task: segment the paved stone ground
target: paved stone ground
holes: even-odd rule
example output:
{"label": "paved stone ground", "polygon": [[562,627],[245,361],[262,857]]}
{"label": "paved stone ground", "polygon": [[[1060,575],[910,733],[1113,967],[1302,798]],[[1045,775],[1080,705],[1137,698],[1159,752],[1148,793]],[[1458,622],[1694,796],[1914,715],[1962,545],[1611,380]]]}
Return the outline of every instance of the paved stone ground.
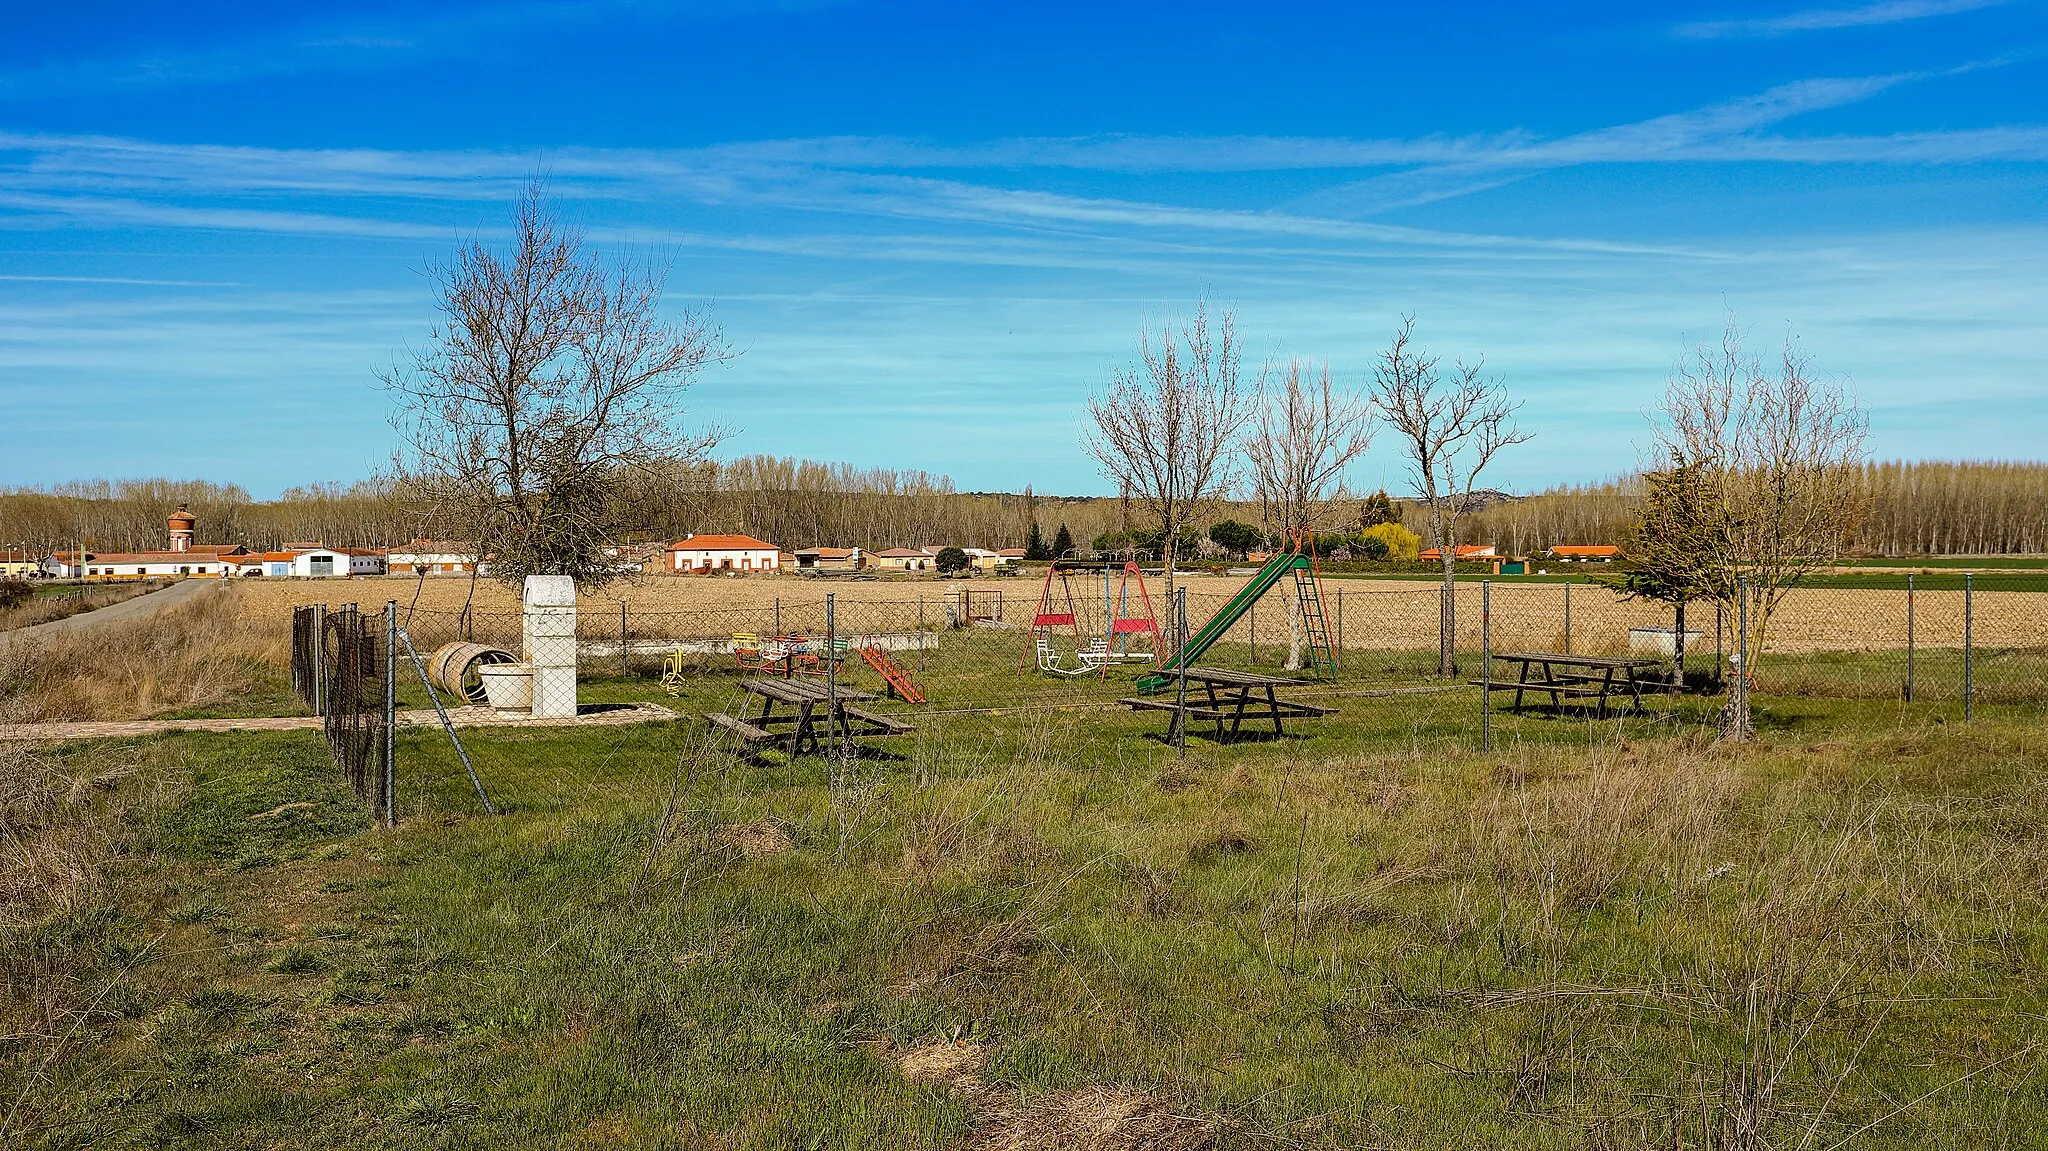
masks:
{"label": "paved stone ground", "polygon": [[[0,725],[0,742],[45,742],[142,736],[174,732],[282,731],[319,729],[323,723],[318,717],[273,717],[269,718],[62,722]],[[469,706],[449,709],[450,720],[458,727],[509,727],[614,726],[637,723],[674,721],[679,714],[657,704],[646,703],[630,706],[586,706],[577,717],[539,719],[504,717],[486,707]],[[398,712],[398,724],[405,727],[435,727],[440,722],[433,710],[410,710]]]}

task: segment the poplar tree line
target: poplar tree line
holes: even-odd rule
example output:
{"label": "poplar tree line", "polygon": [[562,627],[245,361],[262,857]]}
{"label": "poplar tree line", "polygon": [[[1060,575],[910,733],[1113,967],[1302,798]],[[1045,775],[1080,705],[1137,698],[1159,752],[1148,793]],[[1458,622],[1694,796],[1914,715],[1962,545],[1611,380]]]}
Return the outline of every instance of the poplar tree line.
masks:
{"label": "poplar tree line", "polygon": [[[1858,470],[1857,483],[1871,511],[1851,542],[1856,553],[1877,556],[2048,554],[2048,463],[2029,461],[1892,461],[1867,463]],[[1497,504],[1471,516],[1460,532],[1463,542],[1490,543],[1513,555],[1533,554],[1552,545],[1618,543],[1623,538],[1640,495],[1640,477],[1630,476],[1603,483],[1557,487],[1511,502]]]}
{"label": "poplar tree line", "polygon": [[[684,469],[661,482],[643,481],[630,498],[636,538],[672,538],[688,532],[743,532],[791,549],[817,545],[879,549],[897,546],[1024,547],[1033,521],[1049,541],[1063,524],[1080,541],[1140,525],[1120,499],[960,492],[945,475],[753,455]],[[0,493],[0,549],[63,550],[79,545],[103,552],[164,548],[166,516],[182,501],[199,517],[201,543],[240,543],[267,550],[292,540],[365,547],[398,545],[424,532],[423,519],[400,486],[385,480],[288,488],[277,500],[258,501],[237,484],[159,479],[78,482]],[[1855,551],[1870,555],[2048,554],[2048,462],[1870,462],[1858,474],[1871,511],[1855,539]],[[1602,483],[1562,486],[1470,513],[1458,527],[1462,542],[1492,543],[1508,554],[1529,555],[1556,544],[1620,542],[1629,525],[1641,481],[1633,475]],[[1258,504],[1226,503],[1216,517],[1257,521]]]}

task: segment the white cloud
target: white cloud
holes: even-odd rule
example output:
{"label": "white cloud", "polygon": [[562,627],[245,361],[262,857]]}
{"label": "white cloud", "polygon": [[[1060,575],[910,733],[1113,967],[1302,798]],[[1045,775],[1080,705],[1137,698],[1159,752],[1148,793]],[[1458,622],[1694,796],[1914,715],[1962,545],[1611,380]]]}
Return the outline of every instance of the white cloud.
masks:
{"label": "white cloud", "polygon": [[1809,9],[1773,17],[1694,22],[1681,25],[1674,29],[1675,36],[1691,39],[1757,38],[1778,36],[1802,32],[1885,25],[1926,18],[1949,15],[2003,5],[2011,0],[1880,0],[1880,2],[1854,7]]}

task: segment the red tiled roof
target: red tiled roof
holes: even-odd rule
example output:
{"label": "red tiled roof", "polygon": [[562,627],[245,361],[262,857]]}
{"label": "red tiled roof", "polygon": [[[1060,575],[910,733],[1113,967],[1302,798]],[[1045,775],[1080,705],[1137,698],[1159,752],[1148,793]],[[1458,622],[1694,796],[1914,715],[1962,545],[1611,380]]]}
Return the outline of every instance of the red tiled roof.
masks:
{"label": "red tiled roof", "polygon": [[[221,562],[221,558],[215,555],[184,552],[159,551],[132,553],[88,553],[87,564],[168,564],[187,563],[192,564]],[[69,561],[75,565],[75,552]]]}
{"label": "red tiled roof", "polygon": [[672,541],[666,551],[701,551],[780,550],[774,545],[747,535],[730,534],[701,534],[689,538]]}
{"label": "red tiled roof", "polygon": [[888,558],[933,558],[933,553],[918,549],[897,548],[874,553],[877,557]]}
{"label": "red tiled roof", "polygon": [[996,554],[1000,557],[1007,558],[1023,558],[1026,554],[1026,549],[1020,548],[1008,548],[998,550]]}
{"label": "red tiled roof", "polygon": [[823,559],[839,559],[850,558],[854,553],[854,549],[827,547],[816,547],[798,551],[794,554],[801,556],[808,555]]}
{"label": "red tiled roof", "polygon": [[[1495,552],[1493,547],[1486,545],[1456,545],[1454,549],[1454,558],[1494,558]],[[1440,549],[1432,548],[1419,553],[1419,559],[1441,559]]]}
{"label": "red tiled roof", "polygon": [[1620,548],[1615,545],[1557,545],[1549,549],[1552,553],[1559,556],[1594,556],[1611,557],[1620,555]]}

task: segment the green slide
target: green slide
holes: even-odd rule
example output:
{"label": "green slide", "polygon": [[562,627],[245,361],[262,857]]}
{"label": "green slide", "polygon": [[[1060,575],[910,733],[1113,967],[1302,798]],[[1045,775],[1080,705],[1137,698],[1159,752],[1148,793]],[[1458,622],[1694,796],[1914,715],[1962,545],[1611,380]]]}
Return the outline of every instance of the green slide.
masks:
{"label": "green slide", "polygon": [[1140,694],[1151,694],[1171,688],[1176,681],[1175,672],[1199,659],[1221,636],[1285,575],[1297,568],[1311,569],[1312,562],[1309,556],[1294,551],[1275,554],[1244,587],[1182,647],[1179,653],[1160,670],[1145,674],[1136,680],[1135,687]]}

